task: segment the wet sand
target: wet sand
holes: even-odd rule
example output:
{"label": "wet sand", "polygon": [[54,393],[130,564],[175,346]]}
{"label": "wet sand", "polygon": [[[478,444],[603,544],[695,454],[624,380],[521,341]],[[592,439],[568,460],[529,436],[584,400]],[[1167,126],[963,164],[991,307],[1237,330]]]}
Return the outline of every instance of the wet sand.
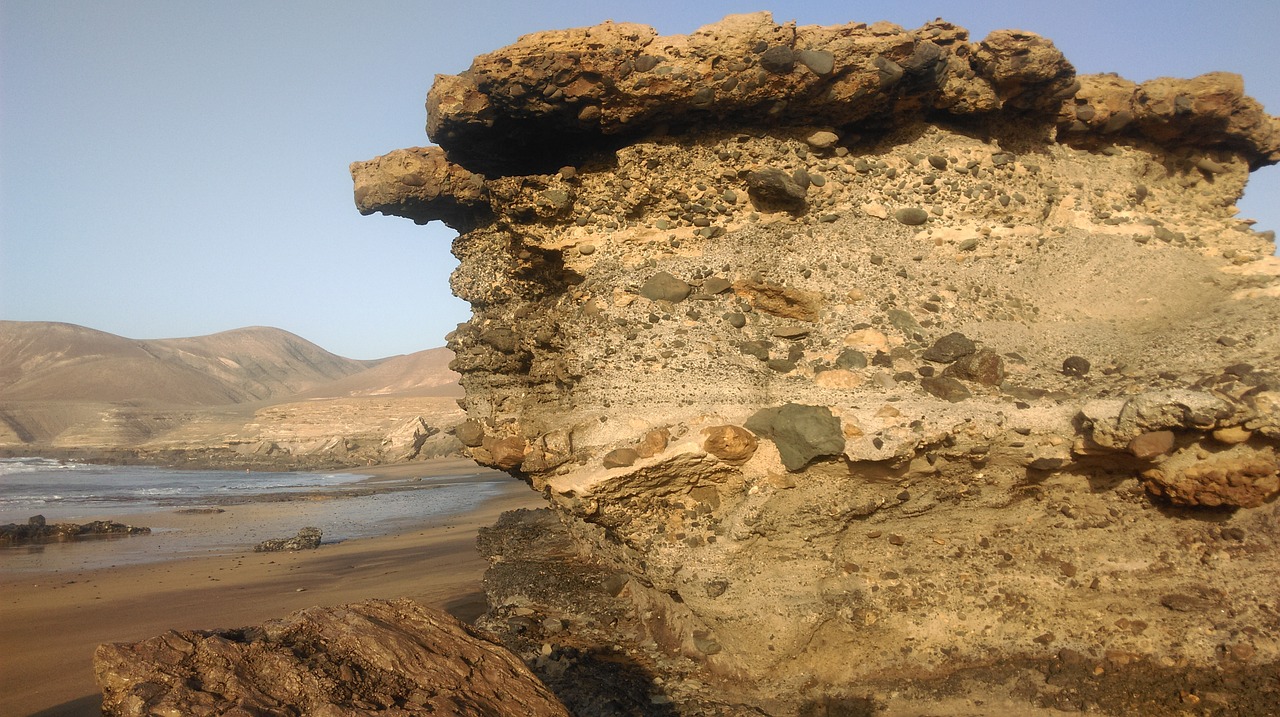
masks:
{"label": "wet sand", "polygon": [[[331,605],[371,598],[409,597],[471,620],[484,609],[480,581],[486,565],[473,547],[477,529],[492,523],[503,510],[540,506],[543,499],[520,482],[492,473],[471,479],[479,483],[506,480],[496,495],[469,512],[430,519],[392,535],[351,540],[296,553],[252,553],[250,542],[242,552],[214,557],[199,557],[80,570],[59,558],[50,569],[0,572],[0,716],[99,715],[99,695],[92,673],[92,652],[99,643],[142,640],[170,629],[232,628],[261,622],[312,605]],[[241,523],[245,531],[251,522],[270,525],[274,516],[286,516],[298,506],[285,502],[229,507],[226,513],[197,515],[147,514],[151,522],[189,523],[190,519]],[[472,464],[458,461],[381,467],[360,472],[374,475],[371,484],[457,470],[479,472]],[[112,549],[126,556],[130,542],[149,538],[126,538],[111,540]],[[74,556],[73,544],[62,551],[62,556]]]}

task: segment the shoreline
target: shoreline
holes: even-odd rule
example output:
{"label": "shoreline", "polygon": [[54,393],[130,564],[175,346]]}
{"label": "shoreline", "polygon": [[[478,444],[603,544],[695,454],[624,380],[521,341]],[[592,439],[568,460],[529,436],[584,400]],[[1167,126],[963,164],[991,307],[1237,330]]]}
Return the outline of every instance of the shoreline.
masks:
{"label": "shoreline", "polygon": [[[506,481],[496,491],[469,510],[429,517],[388,535],[351,539],[300,552],[253,553],[251,544],[223,555],[181,558],[92,569],[62,569],[0,573],[0,652],[9,656],[0,672],[0,714],[38,717],[98,715],[99,693],[92,674],[92,653],[99,643],[137,641],[174,629],[233,628],[263,622],[311,605],[333,605],[373,598],[408,597],[471,621],[485,609],[481,580],[487,565],[474,548],[476,531],[509,509],[542,507],[542,497],[519,481],[487,471],[464,459],[377,466],[353,470],[371,483],[452,478],[450,471],[475,473],[468,482]],[[269,501],[253,505],[248,521],[287,515],[295,503]],[[228,518],[227,514],[177,516],[171,511],[145,514],[149,517]],[[88,545],[68,544],[72,551]]]}
{"label": "shoreline", "polygon": [[[30,573],[105,567],[146,562],[161,562],[186,557],[208,557],[250,550],[262,540],[293,537],[303,526],[321,527],[324,545],[400,532],[438,516],[467,512],[513,479],[503,473],[483,468],[466,459],[453,458],[369,467],[342,473],[350,478],[343,483],[286,492],[235,494],[170,502],[123,503],[110,510],[109,506],[41,511],[48,523],[83,523],[105,521],[150,528],[150,535],[97,537],[63,541],[37,541],[0,547],[0,570]],[[4,522],[26,523],[30,516],[10,510]]]}

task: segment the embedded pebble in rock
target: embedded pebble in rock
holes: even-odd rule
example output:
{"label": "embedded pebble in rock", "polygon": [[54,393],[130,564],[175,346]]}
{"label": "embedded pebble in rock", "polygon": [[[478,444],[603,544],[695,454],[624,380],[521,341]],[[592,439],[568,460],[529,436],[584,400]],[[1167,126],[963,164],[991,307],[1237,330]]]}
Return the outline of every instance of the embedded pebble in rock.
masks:
{"label": "embedded pebble in rock", "polygon": [[1246,442],[1253,436],[1252,432],[1241,426],[1230,426],[1213,431],[1212,435],[1215,441],[1225,444],[1232,445]]}
{"label": "embedded pebble in rock", "polygon": [[917,226],[925,224],[929,217],[929,213],[918,207],[904,207],[895,210],[894,215],[898,222],[908,226]]}
{"label": "embedded pebble in rock", "polygon": [[688,297],[692,290],[689,284],[667,272],[659,272],[646,281],[641,287],[639,292],[641,296],[653,300],[667,301],[677,303]]}
{"label": "embedded pebble in rock", "polygon": [[526,452],[526,445],[524,440],[518,437],[510,436],[504,438],[486,437],[481,447],[486,450],[490,456],[489,463],[503,470],[510,470],[520,466],[524,459]]}
{"label": "embedded pebble in rock", "polygon": [[712,276],[704,280],[702,286],[703,292],[714,295],[723,293],[732,288],[731,283],[722,277]]}
{"label": "embedded pebble in rock", "polygon": [[794,67],[796,60],[795,54],[789,47],[778,45],[766,49],[761,55],[759,59],[761,67],[770,72],[780,74],[789,73]]}
{"label": "embedded pebble in rock", "polygon": [[[973,353],[959,357],[944,370],[944,375],[949,375],[964,380],[976,382],[988,386],[999,386],[1004,380],[1006,375],[1003,358],[994,351],[984,348]],[[928,351],[924,357],[928,360]]]}
{"label": "embedded pebble in rock", "polygon": [[824,77],[831,74],[835,70],[834,61],[834,55],[832,52],[823,50],[802,50],[797,55],[798,61],[806,66],[815,74]]}
{"label": "embedded pebble in rock", "polygon": [[478,447],[483,444],[484,436],[484,432],[483,425],[478,421],[471,419],[464,421],[454,428],[454,433],[457,438],[464,446],[471,447]]}
{"label": "embedded pebble in rock", "polygon": [[844,451],[844,438],[839,422],[826,407],[787,403],[780,407],[760,409],[746,421],[745,427],[758,435],[769,438],[777,447],[784,466],[790,471],[797,471],[818,457],[836,455]]}
{"label": "embedded pebble in rock", "polygon": [[812,328],[800,326],[783,326],[775,329],[773,335],[779,338],[790,340],[799,340],[811,334]]}
{"label": "embedded pebble in rock", "polygon": [[620,448],[609,452],[603,457],[602,462],[605,468],[615,468],[628,467],[634,464],[640,457],[639,453],[634,449],[630,448]]}
{"label": "embedded pebble in rock", "polygon": [[703,448],[709,453],[724,461],[732,463],[743,463],[756,452],[757,444],[755,436],[749,431],[739,426],[723,425],[703,429]]}
{"label": "embedded pebble in rock", "polygon": [[795,208],[804,206],[807,193],[806,187],[796,182],[794,178],[782,170],[774,168],[766,168],[749,172],[746,179],[747,190],[751,196],[764,204]]}
{"label": "embedded pebble in rock", "polygon": [[950,363],[962,357],[972,354],[977,350],[974,342],[963,334],[958,332],[952,332],[936,340],[921,356],[927,360],[942,363]]}
{"label": "embedded pebble in rock", "polygon": [[865,368],[868,364],[866,355],[859,351],[852,349],[845,349],[839,355],[836,360],[836,367],[843,369],[856,369]]}
{"label": "embedded pebble in rock", "polygon": [[667,448],[670,440],[670,432],[665,428],[650,430],[639,443],[634,448],[639,458],[649,458],[661,453]]}
{"label": "embedded pebble in rock", "polygon": [[[1280,124],[1227,72],[1133,83],[1113,75],[1081,75],[1048,38],[999,29],[981,38],[942,20],[912,30],[888,23],[802,26],[756,12],[668,38],[643,25],[617,23],[532,34],[437,79],[427,98],[430,145],[352,165],[357,209],[455,226],[453,289],[474,312],[449,338],[470,424],[453,434],[476,461],[508,470],[545,497],[554,517],[495,554],[490,574],[507,576],[509,603],[496,598],[484,623],[525,654],[541,676],[599,706],[631,684],[591,656],[626,655],[643,673],[630,714],[650,710],[656,684],[676,714],[802,714],[841,711],[944,715],[982,707],[1018,715],[1061,709],[1167,716],[1204,708],[1263,715],[1273,708],[1280,639],[1274,618],[1280,537],[1274,529],[1280,443],[1280,285],[1273,238],[1235,213],[1251,171],[1280,161]],[[1197,586],[1232,586],[1206,602],[1160,603],[1162,595],[1202,596]],[[519,551],[551,534],[564,536],[540,554]],[[1142,655],[1121,666],[1107,655]]]}
{"label": "embedded pebble in rock", "polygon": [[964,384],[957,379],[947,376],[922,377],[920,384],[925,391],[946,401],[954,403],[964,401],[970,398],[972,394]]}
{"label": "embedded pebble in rock", "polygon": [[812,133],[805,138],[806,143],[812,148],[824,150],[834,147],[839,140],[839,136],[831,131],[820,130]]}
{"label": "embedded pebble in rock", "polygon": [[1128,445],[1129,452],[1139,459],[1146,460],[1154,459],[1169,452],[1174,446],[1175,436],[1172,431],[1164,430],[1146,433],[1134,438]]}
{"label": "embedded pebble in rock", "polygon": [[1080,356],[1070,356],[1063,361],[1062,366],[1062,373],[1068,376],[1078,377],[1082,377],[1088,374],[1091,369],[1091,363],[1086,359]]}

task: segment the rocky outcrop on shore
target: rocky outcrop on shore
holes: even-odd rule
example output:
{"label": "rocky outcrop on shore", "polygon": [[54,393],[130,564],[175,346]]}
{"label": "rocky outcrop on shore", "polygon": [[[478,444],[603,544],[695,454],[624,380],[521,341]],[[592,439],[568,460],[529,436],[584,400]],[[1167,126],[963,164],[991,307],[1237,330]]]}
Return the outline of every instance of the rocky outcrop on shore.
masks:
{"label": "rocky outcrop on shore", "polygon": [[456,227],[454,292],[471,303],[474,317],[450,336],[468,413],[455,435],[478,462],[514,473],[545,494],[575,546],[605,571],[635,617],[634,644],[698,664],[703,679],[729,685],[770,714],[794,714],[815,704],[885,705],[878,688],[899,679],[953,681],[952,694],[981,698],[1010,671],[1047,664],[1035,689],[1001,693],[1025,703],[1124,712],[1090,692],[1089,679],[1120,675],[1166,690],[1174,701],[1144,703],[1145,714],[1173,714],[1191,699],[1243,714],[1275,696],[1275,676],[1236,689],[1197,688],[1191,675],[1262,674],[1279,659],[1276,496],[1280,491],[1280,267],[1272,232],[1258,232],[1234,210],[1251,170],[1280,161],[1280,121],[1244,94],[1239,77],[1225,73],[1136,84],[1111,75],[1080,76],[1047,38],[1001,30],[979,41],[942,20],[911,31],[885,23],[801,28],[761,14],[733,17],[685,36],[660,37],[648,27],[616,24],[530,35],[435,83],[428,100],[428,130],[438,147],[405,149],[352,166],[357,208]]}
{"label": "rocky outcrop on shore", "polygon": [[108,537],[120,537],[150,534],[151,529],[147,527],[134,526],[112,521],[93,521],[85,524],[63,523],[48,524],[42,514],[30,517],[26,524],[11,523],[0,526],[0,546],[62,542],[84,539]]}
{"label": "rocky outcrop on shore", "polygon": [[275,552],[305,550],[316,549],[321,545],[322,531],[315,527],[303,527],[295,536],[288,538],[276,538],[263,541],[254,546],[254,552]]}
{"label": "rocky outcrop on shore", "polygon": [[502,714],[523,717],[568,717],[568,712],[516,658],[446,614],[427,609],[409,600],[372,601],[344,606],[306,609],[280,620],[234,630],[170,632],[138,643],[101,645],[94,656],[95,674],[104,694],[103,714],[118,717],[164,714],[199,715],[225,714],[388,715],[437,714],[480,717]]}

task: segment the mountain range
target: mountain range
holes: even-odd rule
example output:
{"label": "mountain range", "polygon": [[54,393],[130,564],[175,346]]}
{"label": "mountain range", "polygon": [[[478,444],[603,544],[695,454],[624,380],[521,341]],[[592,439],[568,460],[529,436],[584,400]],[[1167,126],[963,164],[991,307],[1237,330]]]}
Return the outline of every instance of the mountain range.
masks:
{"label": "mountain range", "polygon": [[[355,360],[338,356],[292,333],[271,327],[250,327],[197,337],[140,341],[67,323],[0,321],[0,453],[11,455],[55,453],[127,453],[144,459],[159,452],[207,458],[257,456],[253,462],[288,463],[292,461],[350,463],[414,458],[427,441],[461,415],[455,400],[462,396],[455,374],[447,368],[453,354],[443,347],[379,360]],[[388,442],[387,436],[398,431],[407,434],[410,448]]]}

